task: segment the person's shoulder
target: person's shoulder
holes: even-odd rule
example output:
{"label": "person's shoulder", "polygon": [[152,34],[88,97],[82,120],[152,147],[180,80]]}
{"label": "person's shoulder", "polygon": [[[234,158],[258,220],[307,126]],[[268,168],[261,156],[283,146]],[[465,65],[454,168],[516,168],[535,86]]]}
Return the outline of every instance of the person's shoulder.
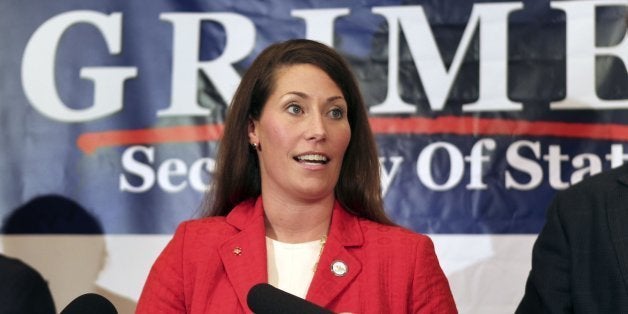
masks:
{"label": "person's shoulder", "polygon": [[419,259],[424,260],[424,259],[431,260],[435,253],[433,243],[429,236],[408,229],[400,226],[392,226],[364,220],[362,220],[361,225],[364,237],[364,246],[362,247],[368,259],[375,261],[384,261],[387,263],[392,263],[402,268],[412,267]]}
{"label": "person's shoulder", "polygon": [[17,280],[22,281],[26,280],[29,281],[44,281],[40,274],[33,268],[19,259],[13,258],[0,254],[0,281],[4,282],[8,282]]}
{"label": "person's shoulder", "polygon": [[602,172],[586,178],[565,190],[563,194],[583,194],[595,193],[598,191],[606,191],[612,189],[622,182],[628,185],[628,163],[619,167],[608,170]]}
{"label": "person's shoulder", "polygon": [[585,213],[589,215],[596,213],[603,214],[603,211],[594,210],[603,206],[611,206],[610,200],[617,202],[619,196],[624,195],[628,186],[628,164],[620,167],[608,170],[586,178],[579,182],[564,190],[557,192],[553,199],[548,211],[548,216],[553,212],[557,212],[564,224],[572,220],[585,222],[587,220],[582,218],[582,214],[574,215],[575,212]]}
{"label": "person's shoulder", "polygon": [[11,273],[23,272],[24,271],[29,271],[32,269],[30,266],[18,259],[10,257],[0,254],[0,269],[4,270]]}
{"label": "person's shoulder", "polygon": [[225,217],[208,217],[188,220],[180,223],[176,230],[172,240],[176,245],[180,245],[187,251],[197,255],[206,253],[215,249],[228,238],[237,232],[236,228],[226,222]]}

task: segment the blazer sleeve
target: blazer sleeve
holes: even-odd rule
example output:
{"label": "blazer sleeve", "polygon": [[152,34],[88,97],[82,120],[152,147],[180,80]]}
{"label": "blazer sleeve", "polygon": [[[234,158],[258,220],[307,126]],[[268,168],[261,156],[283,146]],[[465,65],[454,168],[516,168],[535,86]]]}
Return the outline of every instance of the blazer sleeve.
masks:
{"label": "blazer sleeve", "polygon": [[457,311],[448,281],[439,264],[431,239],[426,236],[422,236],[421,242],[419,240],[416,249],[415,264],[413,282],[413,295],[412,306],[414,313],[429,314],[427,313],[448,314],[455,314]]}
{"label": "blazer sleeve", "polygon": [[177,229],[173,237],[160,254],[151,269],[138,302],[136,310],[136,314],[171,313],[186,313],[184,293],[183,268],[183,250],[186,228],[186,224],[182,223]]}
{"label": "blazer sleeve", "polygon": [[561,217],[560,193],[549,207],[546,215],[547,220],[534,245],[532,255],[532,268],[528,277],[523,298],[516,311],[517,314],[538,313],[572,313],[572,306],[570,295],[570,248]]}

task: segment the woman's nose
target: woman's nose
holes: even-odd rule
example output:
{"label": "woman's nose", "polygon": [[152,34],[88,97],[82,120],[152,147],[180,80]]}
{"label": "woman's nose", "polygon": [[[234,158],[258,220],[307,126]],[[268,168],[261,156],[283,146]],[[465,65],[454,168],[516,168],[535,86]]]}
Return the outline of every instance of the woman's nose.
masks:
{"label": "woman's nose", "polygon": [[306,135],[307,140],[315,140],[317,141],[326,139],[327,133],[325,122],[323,117],[319,115],[312,115],[309,122],[307,126]]}

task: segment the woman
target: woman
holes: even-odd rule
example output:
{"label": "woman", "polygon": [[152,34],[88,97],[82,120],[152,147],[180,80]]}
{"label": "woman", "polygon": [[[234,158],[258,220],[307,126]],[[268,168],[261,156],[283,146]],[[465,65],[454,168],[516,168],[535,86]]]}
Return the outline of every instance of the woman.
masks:
{"label": "woman", "polygon": [[291,40],[268,47],[261,53],[244,76],[230,106],[218,155],[213,189],[205,204],[207,218],[182,223],[152,268],[138,305],[137,313],[207,313],[217,311],[228,313],[250,312],[246,300],[249,289],[257,284],[266,282],[336,312],[373,313],[456,313],[455,305],[446,279],[439,265],[430,239],[395,226],[385,215],[381,195],[377,149],[369,127],[366,109],[356,82],[345,61],[330,47],[308,40]]}

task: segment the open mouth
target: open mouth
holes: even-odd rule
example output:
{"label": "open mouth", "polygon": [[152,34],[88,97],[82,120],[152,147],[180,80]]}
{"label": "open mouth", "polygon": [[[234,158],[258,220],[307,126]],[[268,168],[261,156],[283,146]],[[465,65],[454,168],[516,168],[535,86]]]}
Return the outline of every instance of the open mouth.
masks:
{"label": "open mouth", "polygon": [[329,162],[329,158],[327,156],[320,154],[306,154],[302,155],[296,156],[293,158],[298,162],[316,164],[326,164]]}

